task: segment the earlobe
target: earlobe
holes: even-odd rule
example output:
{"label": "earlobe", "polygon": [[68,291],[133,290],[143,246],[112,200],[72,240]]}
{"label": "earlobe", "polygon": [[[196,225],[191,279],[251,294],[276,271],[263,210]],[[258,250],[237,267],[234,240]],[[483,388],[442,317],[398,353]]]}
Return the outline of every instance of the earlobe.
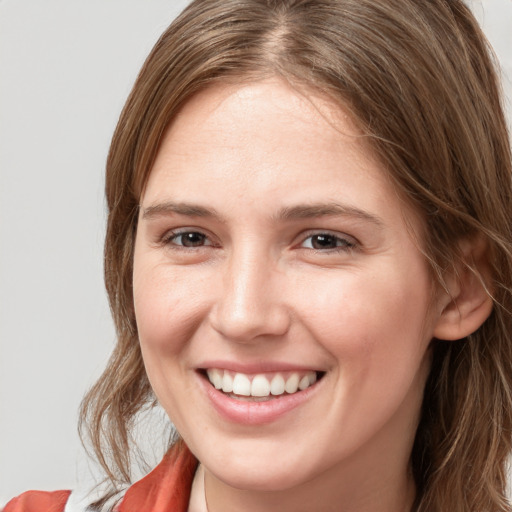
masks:
{"label": "earlobe", "polygon": [[445,293],[440,309],[439,316],[433,334],[437,339],[446,340],[456,340],[464,338],[477,330],[491,314],[493,308],[492,291],[490,286],[491,280],[491,274],[487,256],[488,243],[481,237],[476,237],[470,240],[464,240],[460,245],[462,260],[458,266],[457,276],[451,276],[447,281],[449,295]]}

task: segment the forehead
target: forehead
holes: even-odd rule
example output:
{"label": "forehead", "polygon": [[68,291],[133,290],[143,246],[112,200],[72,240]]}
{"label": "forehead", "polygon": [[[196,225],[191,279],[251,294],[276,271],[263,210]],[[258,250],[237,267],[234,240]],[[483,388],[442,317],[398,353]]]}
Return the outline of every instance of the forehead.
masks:
{"label": "forehead", "polygon": [[[354,159],[364,158],[365,163],[372,162],[373,167],[380,167],[366,138],[348,113],[348,109],[310,88],[293,86],[278,77],[250,83],[232,84],[218,83],[198,93],[184,105],[166,130],[152,169],[152,176],[164,167],[180,173],[180,162],[211,158],[216,154],[222,156],[226,165],[243,154],[245,171],[249,167],[262,176],[271,166],[264,165],[267,159],[281,160],[282,172],[303,167],[300,163],[306,153],[316,152],[319,162],[323,154],[340,151]],[[299,152],[292,148],[292,144],[301,148]],[[243,178],[245,173],[240,172],[238,177]],[[361,171],[367,166],[362,163]],[[315,166],[310,171],[315,173]]]}
{"label": "forehead", "polygon": [[[257,201],[268,210],[291,206],[295,203],[307,204],[312,198],[335,202],[342,199],[347,204],[365,208],[371,207],[403,209],[405,204],[390,181],[388,173],[376,158],[365,136],[342,105],[309,89],[292,87],[288,82],[274,78],[253,83],[241,84],[217,84],[199,93],[186,103],[166,131],[150,175],[143,200],[144,205],[166,200],[196,202],[213,201],[213,194],[226,194],[243,197],[246,203]],[[279,189],[286,194],[282,196],[270,193]],[[412,213],[406,208],[408,217]]]}

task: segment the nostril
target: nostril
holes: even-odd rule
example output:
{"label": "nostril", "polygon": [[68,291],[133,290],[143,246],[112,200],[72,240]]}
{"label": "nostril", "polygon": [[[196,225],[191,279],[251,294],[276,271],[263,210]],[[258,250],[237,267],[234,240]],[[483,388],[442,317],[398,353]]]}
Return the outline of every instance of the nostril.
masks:
{"label": "nostril", "polygon": [[211,324],[212,328],[227,340],[242,343],[247,342],[258,341],[264,337],[275,338],[284,336],[290,327],[290,319],[287,311],[280,311],[278,307],[272,310],[264,311],[255,307],[244,312],[239,310],[218,310],[213,313],[211,317]]}

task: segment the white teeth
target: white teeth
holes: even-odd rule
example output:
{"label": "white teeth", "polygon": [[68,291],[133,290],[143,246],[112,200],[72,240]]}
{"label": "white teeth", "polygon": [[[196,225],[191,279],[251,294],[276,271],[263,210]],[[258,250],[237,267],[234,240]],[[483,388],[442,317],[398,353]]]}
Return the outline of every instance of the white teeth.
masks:
{"label": "white teeth", "polygon": [[[236,373],[233,382],[232,390],[234,394],[245,396],[251,396],[251,383],[249,379],[246,375],[240,373]],[[260,396],[262,395],[257,395]]]}
{"label": "white teeth", "polygon": [[301,390],[307,389],[310,385],[309,379],[307,375],[306,375],[300,379],[298,387]]}
{"label": "white teeth", "polygon": [[267,378],[263,375],[256,375],[253,379],[251,386],[251,396],[260,397],[269,396],[271,389],[270,383]]}
{"label": "white teeth", "polygon": [[233,378],[226,372],[224,372],[222,383],[222,391],[225,393],[229,393],[233,391]]}
{"label": "white teeth", "polygon": [[296,373],[294,373],[290,375],[286,381],[285,388],[286,392],[290,394],[293,393],[297,392],[299,383],[299,375]]}
{"label": "white teeth", "polygon": [[218,369],[208,369],[207,372],[209,380],[210,380],[216,389],[221,389],[223,384],[223,377]]}
{"label": "white teeth", "polygon": [[285,389],[285,383],[284,379],[281,374],[276,374],[272,380],[270,384],[270,391],[272,395],[280,395],[284,393]]}
{"label": "white teeth", "polygon": [[236,373],[225,370],[215,368],[211,368],[206,371],[209,380],[216,389],[221,389],[224,393],[228,394],[232,393],[240,396],[265,398],[271,395],[276,396],[282,395],[286,392],[288,394],[292,394],[306,389],[315,383],[317,379],[317,375],[315,371],[310,371],[304,374],[299,372],[287,373],[287,377],[280,373],[275,373],[271,380],[264,374],[258,374],[251,378],[243,373]]}

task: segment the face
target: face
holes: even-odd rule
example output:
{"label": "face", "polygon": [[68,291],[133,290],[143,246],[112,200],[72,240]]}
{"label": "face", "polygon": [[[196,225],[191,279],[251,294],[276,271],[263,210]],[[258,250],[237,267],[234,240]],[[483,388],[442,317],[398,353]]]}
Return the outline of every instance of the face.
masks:
{"label": "face", "polygon": [[305,96],[276,79],[240,86],[216,86],[197,95],[186,105],[165,135],[142,199],[134,255],[134,299],[140,342],[149,379],[159,400],[189,447],[213,476],[237,488],[273,490],[292,488],[322,475],[365,474],[388,469],[398,460],[406,465],[415,431],[429,362],[428,347],[438,317],[432,303],[432,285],[426,262],[411,234],[411,225],[420,233],[420,223],[396,193],[353,124],[341,108],[313,95]]}

